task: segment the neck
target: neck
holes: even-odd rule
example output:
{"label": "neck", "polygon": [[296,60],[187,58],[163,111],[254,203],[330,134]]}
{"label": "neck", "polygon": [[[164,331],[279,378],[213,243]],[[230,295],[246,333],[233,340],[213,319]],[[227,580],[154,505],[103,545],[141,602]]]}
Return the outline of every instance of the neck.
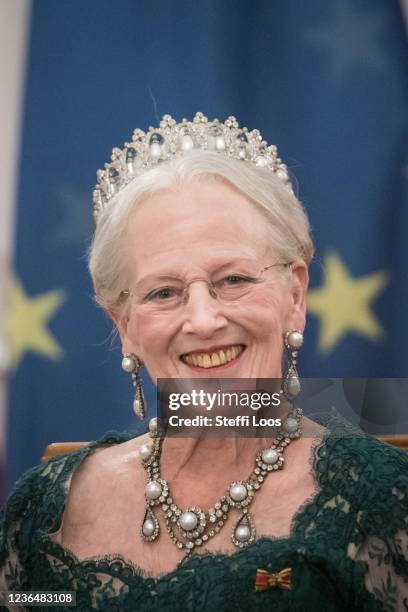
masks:
{"label": "neck", "polygon": [[163,443],[161,459],[161,473],[169,484],[171,493],[175,498],[177,503],[183,506],[200,505],[203,509],[211,506],[220,496],[224,494],[227,487],[234,481],[246,480],[253,469],[256,455],[259,450],[264,448],[271,442],[263,438],[243,438],[231,437],[227,438],[201,437],[199,438],[166,438]]}
{"label": "neck", "polygon": [[[205,479],[210,478],[213,482],[218,476],[225,481],[229,475],[241,480],[246,478],[254,463],[257,452],[271,444],[277,432],[277,429],[265,430],[259,430],[262,437],[245,437],[235,434],[233,429],[226,427],[221,431],[228,432],[227,437],[215,436],[213,430],[195,430],[196,436],[183,438],[172,436],[166,437],[162,445],[161,466],[162,470],[171,483],[175,479],[182,477],[189,479]],[[291,406],[287,401],[278,406],[268,417],[280,418],[283,423]],[[261,415],[255,414],[256,418],[261,418]]]}
{"label": "neck", "polygon": [[[193,438],[166,438],[163,444],[162,453],[162,467],[170,479],[178,477],[182,474],[187,475],[191,473],[195,478],[205,477],[209,472],[213,478],[218,466],[222,466],[222,472],[239,469],[243,467],[252,467],[257,451],[268,445],[268,440],[264,438],[247,438],[229,437],[225,438],[205,437],[197,437]],[[242,479],[246,476],[241,474]]]}

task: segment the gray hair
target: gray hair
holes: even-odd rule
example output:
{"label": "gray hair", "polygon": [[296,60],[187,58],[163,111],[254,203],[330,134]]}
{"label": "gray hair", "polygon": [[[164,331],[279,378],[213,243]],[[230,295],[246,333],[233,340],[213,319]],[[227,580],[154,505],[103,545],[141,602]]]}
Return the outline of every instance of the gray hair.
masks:
{"label": "gray hair", "polygon": [[129,217],[143,199],[160,190],[181,186],[186,183],[199,180],[222,180],[228,182],[252,201],[254,205],[264,216],[270,227],[274,250],[279,258],[289,262],[300,259],[309,264],[313,256],[314,249],[310,234],[310,228],[307,216],[301,204],[287,185],[270,170],[224,156],[216,152],[201,150],[194,150],[180,157],[175,157],[152,168],[133,180],[114,197],[100,215],[89,253],[89,268],[92,278],[97,301],[104,309],[111,310],[119,305],[121,292],[127,287],[127,274],[123,253]]}

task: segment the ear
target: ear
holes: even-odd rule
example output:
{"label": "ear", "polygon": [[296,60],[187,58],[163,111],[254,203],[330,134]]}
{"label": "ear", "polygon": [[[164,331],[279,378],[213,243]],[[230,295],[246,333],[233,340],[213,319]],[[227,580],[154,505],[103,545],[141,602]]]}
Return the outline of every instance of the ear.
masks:
{"label": "ear", "polygon": [[115,325],[120,337],[122,349],[122,354],[124,355],[132,353],[137,354],[137,350],[134,344],[130,339],[128,333],[129,322],[129,318],[121,313],[115,310],[109,310],[108,315],[113,321]]}
{"label": "ear", "polygon": [[288,324],[288,330],[292,329],[296,329],[303,332],[306,321],[306,297],[309,279],[308,268],[305,262],[301,260],[296,260],[291,266],[292,275],[291,282],[291,306],[290,313],[287,324]]}

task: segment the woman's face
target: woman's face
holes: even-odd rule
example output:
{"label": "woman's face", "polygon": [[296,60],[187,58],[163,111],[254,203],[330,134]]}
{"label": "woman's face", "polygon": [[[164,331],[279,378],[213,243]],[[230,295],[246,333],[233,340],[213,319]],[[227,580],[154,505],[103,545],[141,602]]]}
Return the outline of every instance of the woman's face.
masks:
{"label": "woman's face", "polygon": [[[305,294],[307,283],[307,271],[304,262],[295,262],[291,272],[282,266],[273,267],[264,273],[265,282],[251,284],[250,291],[234,302],[219,301],[210,290],[208,282],[222,277],[222,270],[232,262],[254,262],[260,269],[278,262],[265,218],[247,198],[225,182],[204,180],[189,183],[184,186],[158,192],[143,201],[132,216],[128,228],[125,249],[130,281],[130,306],[127,318],[118,322],[124,353],[135,353],[144,363],[152,379],[213,377],[220,378],[268,378],[280,376],[284,332],[294,329],[303,330],[305,319]],[[168,308],[165,302],[173,296],[172,291],[166,288],[158,293],[153,290],[174,284],[173,278],[180,285],[188,288],[181,303],[175,308]],[[238,279],[228,277],[224,283],[234,284]]]}

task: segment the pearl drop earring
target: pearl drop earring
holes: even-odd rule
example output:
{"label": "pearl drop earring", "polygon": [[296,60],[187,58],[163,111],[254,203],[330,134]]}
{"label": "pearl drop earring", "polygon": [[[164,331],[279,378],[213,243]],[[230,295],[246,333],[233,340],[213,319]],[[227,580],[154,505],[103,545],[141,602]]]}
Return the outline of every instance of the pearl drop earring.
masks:
{"label": "pearl drop earring", "polygon": [[299,349],[302,347],[304,338],[302,332],[298,330],[290,330],[285,334],[284,343],[286,348],[290,354],[288,367],[283,382],[283,391],[287,398],[291,401],[300,393],[301,386],[296,366]]}
{"label": "pearl drop earring", "polygon": [[132,374],[132,380],[135,390],[135,394],[133,404],[133,409],[135,413],[140,419],[144,419],[146,411],[145,408],[145,402],[143,389],[140,374],[140,368],[142,363],[134,353],[124,354],[122,361],[122,369],[126,372]]}

